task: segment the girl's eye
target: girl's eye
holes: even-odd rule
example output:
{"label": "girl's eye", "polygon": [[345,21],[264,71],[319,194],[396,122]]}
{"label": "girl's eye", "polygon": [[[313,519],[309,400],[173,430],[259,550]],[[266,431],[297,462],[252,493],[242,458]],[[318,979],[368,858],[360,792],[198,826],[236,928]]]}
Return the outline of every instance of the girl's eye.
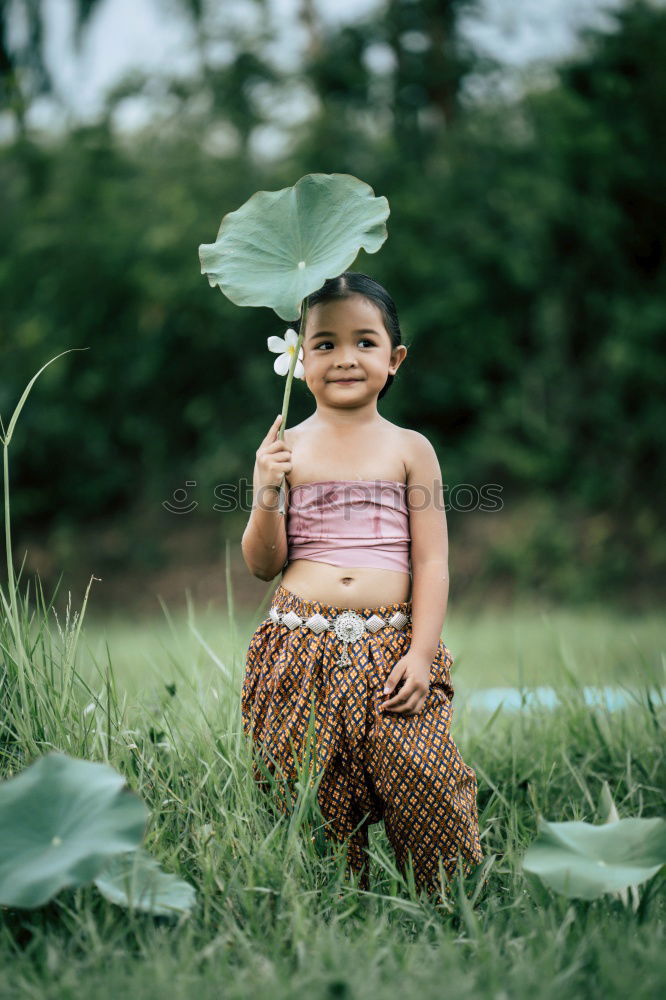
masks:
{"label": "girl's eye", "polygon": [[[367,338],[362,338],[358,343],[366,343],[371,346],[375,346],[373,341]],[[315,351],[324,346],[330,346],[332,342],[322,342],[314,348]]]}

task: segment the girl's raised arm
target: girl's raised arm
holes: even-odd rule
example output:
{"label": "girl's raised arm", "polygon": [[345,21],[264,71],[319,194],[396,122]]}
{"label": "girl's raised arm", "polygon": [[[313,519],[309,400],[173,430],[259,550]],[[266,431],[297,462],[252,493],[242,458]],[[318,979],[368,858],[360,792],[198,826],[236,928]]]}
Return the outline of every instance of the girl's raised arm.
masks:
{"label": "girl's raised arm", "polygon": [[245,562],[252,575],[269,582],[281,571],[287,559],[288,551],[285,517],[279,510],[280,495],[279,490],[282,476],[287,476],[291,470],[291,447],[284,441],[278,439],[281,414],[274,421],[256,453],[256,458],[253,475],[253,503],[250,517],[242,538],[241,547]]}

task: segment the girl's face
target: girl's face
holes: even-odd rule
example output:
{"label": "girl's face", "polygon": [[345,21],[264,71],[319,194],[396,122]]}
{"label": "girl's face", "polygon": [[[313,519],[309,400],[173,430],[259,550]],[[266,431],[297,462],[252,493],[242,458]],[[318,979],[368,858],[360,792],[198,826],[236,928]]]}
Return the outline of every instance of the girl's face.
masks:
{"label": "girl's face", "polygon": [[[403,344],[392,350],[390,336],[385,327],[381,311],[374,303],[355,293],[347,298],[319,303],[309,309],[302,347],[306,383],[316,398],[333,406],[362,405],[376,398],[383,387],[389,374],[394,374],[406,355],[407,349]],[[346,384],[339,379],[353,379]]]}

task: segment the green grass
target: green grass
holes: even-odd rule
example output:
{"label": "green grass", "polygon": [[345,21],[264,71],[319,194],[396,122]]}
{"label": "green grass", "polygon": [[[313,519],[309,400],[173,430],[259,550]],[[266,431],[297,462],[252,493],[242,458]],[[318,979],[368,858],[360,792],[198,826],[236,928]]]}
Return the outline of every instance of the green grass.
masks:
{"label": "green grass", "polygon": [[653,894],[637,914],[612,896],[589,902],[559,898],[521,870],[520,859],[536,832],[536,810],[549,819],[598,821],[602,783],[607,782],[621,816],[663,816],[665,780],[664,709],[654,698],[629,711],[612,713],[585,708],[578,686],[600,679],[663,683],[663,631],[654,617],[620,619],[569,610],[489,611],[482,616],[450,612],[443,636],[455,654],[454,685],[473,687],[518,682],[568,684],[569,698],[561,708],[482,721],[472,713],[454,714],[453,735],[465,760],[477,770],[481,835],[487,861],[464,883],[458,876],[445,903],[430,902],[399,875],[381,823],[371,829],[371,892],[363,893],[344,875],[344,853],[323,842],[315,796],[304,782],[292,817],[282,816],[252,782],[249,748],[241,732],[239,699],[247,641],[257,621],[211,608],[188,616],[139,626],[129,621],[77,628],[41,604],[31,622],[21,599],[22,638],[29,653],[24,679],[25,705],[17,684],[10,623],[3,621],[7,717],[21,737],[0,754],[3,777],[52,748],[89,759],[108,760],[150,806],[152,818],[144,845],[164,868],[192,882],[198,893],[195,913],[177,924],[116,908],[90,888],[63,891],[47,906],[37,911],[0,910],[0,997],[111,999],[127,993],[144,998],[260,998],[403,997],[408,989],[423,997],[487,998],[656,997],[666,971],[663,895]]}

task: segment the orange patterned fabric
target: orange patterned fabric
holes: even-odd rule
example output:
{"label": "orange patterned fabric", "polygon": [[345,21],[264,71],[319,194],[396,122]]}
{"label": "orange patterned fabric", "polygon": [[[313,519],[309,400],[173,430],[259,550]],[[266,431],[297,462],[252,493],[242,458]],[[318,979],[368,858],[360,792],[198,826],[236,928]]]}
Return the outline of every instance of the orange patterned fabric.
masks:
{"label": "orange patterned fabric", "polygon": [[[297,775],[292,744],[301,767],[311,710],[314,716],[316,774],[321,776],[317,794],[328,840],[348,841],[347,868],[359,875],[359,887],[369,889],[367,849],[369,825],[382,820],[402,873],[411,852],[417,888],[439,890],[438,860],[450,880],[461,855],[465,877],[484,859],[479,838],[476,773],[463,760],[450,734],[453,692],[450,674],[453,657],[441,639],[431,667],[429,694],[420,712],[414,716],[377,710],[385,698],[382,688],[395,663],[408,651],[411,641],[411,620],[400,631],[388,625],[373,634],[367,633],[347,646],[351,666],[337,666],[343,643],[331,630],[318,635],[306,626],[289,627],[268,618],[257,627],[249,643],[242,694],[242,725],[268,771],[290,787]],[[388,619],[397,611],[411,615],[411,601],[364,609],[348,609],[305,601],[279,584],[271,606],[281,612],[291,611],[305,619],[317,613],[330,618],[346,610],[354,610],[368,620],[373,614]],[[254,778],[263,785],[260,769],[255,765]],[[288,809],[287,800],[278,799],[281,810]]]}

